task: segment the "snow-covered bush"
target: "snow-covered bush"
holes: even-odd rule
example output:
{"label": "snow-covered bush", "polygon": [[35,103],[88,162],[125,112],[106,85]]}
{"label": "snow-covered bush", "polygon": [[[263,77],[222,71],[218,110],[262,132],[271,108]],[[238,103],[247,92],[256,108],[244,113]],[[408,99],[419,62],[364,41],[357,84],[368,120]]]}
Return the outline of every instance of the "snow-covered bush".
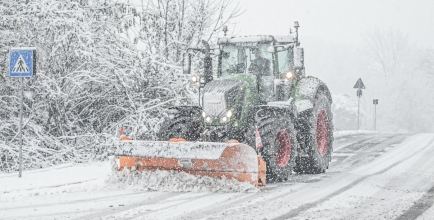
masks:
{"label": "snow-covered bush", "polygon": [[19,80],[8,77],[7,64],[7,49],[12,47],[35,46],[38,52],[37,73],[33,78],[24,79],[25,89],[33,91],[34,97],[24,98],[24,146],[23,150],[24,168],[41,167],[68,161],[79,162],[104,158],[107,148],[117,139],[119,127],[124,124],[130,127],[128,136],[153,139],[165,107],[169,104],[189,103],[190,88],[185,76],[181,73],[181,56],[187,47],[194,46],[202,39],[209,39],[214,34],[213,30],[224,23],[222,15],[230,2],[203,0],[194,1],[178,0],[163,0],[147,1],[144,5],[126,4],[130,1],[82,0],[51,0],[29,1],[4,0],[0,2],[0,95],[0,171],[12,171],[17,169],[19,140]]}
{"label": "snow-covered bush", "polygon": [[[346,94],[333,94],[332,97],[333,102],[332,105],[333,118],[334,126],[335,130],[357,130],[358,105],[357,101],[357,97]],[[364,113],[362,110],[360,113],[361,118],[363,117]]]}

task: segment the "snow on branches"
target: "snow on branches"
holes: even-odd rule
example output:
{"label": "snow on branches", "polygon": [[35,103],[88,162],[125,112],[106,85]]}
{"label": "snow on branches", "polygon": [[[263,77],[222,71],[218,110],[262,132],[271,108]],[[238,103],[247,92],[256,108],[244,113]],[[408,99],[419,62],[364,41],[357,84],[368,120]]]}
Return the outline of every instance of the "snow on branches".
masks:
{"label": "snow on branches", "polygon": [[223,13],[229,9],[230,1],[199,0],[195,1],[179,0],[124,1],[86,0],[50,0],[28,1],[5,0],[0,2],[0,88],[0,171],[8,172],[17,170],[19,140],[18,136],[19,88],[19,81],[8,76],[7,68],[8,47],[37,46],[38,60],[38,74],[32,78],[25,80],[25,89],[33,91],[33,96],[24,99],[24,146],[23,150],[24,168],[42,167],[70,161],[80,162],[105,158],[107,150],[118,137],[118,129],[123,123],[129,126],[128,135],[137,138],[154,138],[166,106],[173,103],[184,104],[190,103],[191,88],[186,85],[188,81],[181,71],[181,56],[189,46],[196,46],[201,39],[212,39],[215,28],[221,25],[236,14],[237,10],[232,11],[223,19]]}

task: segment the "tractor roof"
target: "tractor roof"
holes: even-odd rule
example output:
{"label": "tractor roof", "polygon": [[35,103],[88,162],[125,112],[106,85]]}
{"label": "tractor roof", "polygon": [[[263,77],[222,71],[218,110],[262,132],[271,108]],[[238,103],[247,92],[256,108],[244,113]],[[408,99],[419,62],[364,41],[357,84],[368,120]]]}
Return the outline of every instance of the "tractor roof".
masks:
{"label": "tractor roof", "polygon": [[274,36],[270,35],[253,35],[249,36],[240,36],[228,38],[227,37],[219,38],[218,43],[219,44],[236,43],[238,43],[253,42],[251,43],[258,42],[264,43],[269,42],[276,42],[285,44],[286,43],[293,43],[294,41],[294,36],[292,35],[278,35]]}

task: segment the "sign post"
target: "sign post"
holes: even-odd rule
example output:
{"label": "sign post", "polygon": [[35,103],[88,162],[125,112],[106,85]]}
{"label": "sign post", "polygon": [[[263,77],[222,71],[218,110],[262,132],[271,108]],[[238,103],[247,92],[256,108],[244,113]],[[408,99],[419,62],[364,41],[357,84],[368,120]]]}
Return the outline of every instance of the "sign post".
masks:
{"label": "sign post", "polygon": [[22,175],[22,147],[23,143],[22,134],[22,129],[23,95],[23,77],[32,77],[36,72],[36,48],[26,48],[23,47],[19,48],[11,48],[9,52],[9,77],[20,77],[20,116],[19,133],[20,138],[19,159],[19,177],[23,176]]}
{"label": "sign post", "polygon": [[378,99],[373,99],[374,109],[374,132],[376,129],[376,105],[378,105]]}
{"label": "sign post", "polygon": [[361,129],[360,128],[360,98],[362,95],[362,90],[360,89],[365,89],[365,87],[361,79],[362,78],[359,78],[354,87],[353,88],[359,89],[357,90],[358,104],[358,128],[357,130]]}

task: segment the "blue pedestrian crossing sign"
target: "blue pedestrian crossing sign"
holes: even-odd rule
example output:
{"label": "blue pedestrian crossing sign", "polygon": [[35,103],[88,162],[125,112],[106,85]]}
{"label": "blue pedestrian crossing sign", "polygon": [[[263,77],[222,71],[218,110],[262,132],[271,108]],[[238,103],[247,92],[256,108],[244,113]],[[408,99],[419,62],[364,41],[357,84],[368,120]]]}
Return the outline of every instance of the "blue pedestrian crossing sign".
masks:
{"label": "blue pedestrian crossing sign", "polygon": [[10,59],[9,66],[9,76],[12,77],[32,77],[36,72],[36,48],[32,48],[26,47],[28,48],[12,48],[10,49],[9,58]]}

